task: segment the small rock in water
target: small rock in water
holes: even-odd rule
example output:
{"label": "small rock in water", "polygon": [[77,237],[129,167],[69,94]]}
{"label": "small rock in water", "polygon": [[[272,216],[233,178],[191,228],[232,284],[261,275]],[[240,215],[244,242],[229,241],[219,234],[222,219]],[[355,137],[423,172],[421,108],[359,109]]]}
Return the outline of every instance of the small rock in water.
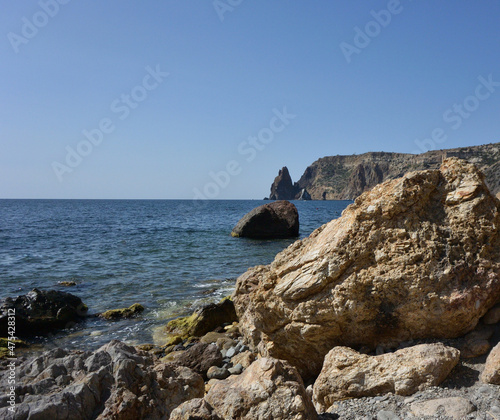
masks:
{"label": "small rock in water", "polygon": [[67,287],[76,286],[77,283],[73,281],[60,281],[59,280],[58,285],[65,286]]}

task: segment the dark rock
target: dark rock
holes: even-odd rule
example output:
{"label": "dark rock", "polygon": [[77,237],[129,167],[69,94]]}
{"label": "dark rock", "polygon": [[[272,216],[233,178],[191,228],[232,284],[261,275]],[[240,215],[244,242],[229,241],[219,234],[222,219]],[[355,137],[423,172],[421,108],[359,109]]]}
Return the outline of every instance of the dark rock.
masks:
{"label": "dark rock", "polygon": [[176,359],[175,363],[179,365],[187,367],[202,375],[207,380],[207,372],[211,366],[221,367],[223,363],[222,355],[216,344],[197,343],[192,347],[186,350]]}
{"label": "dark rock", "polygon": [[[169,418],[170,412],[176,407],[190,399],[204,397],[204,382],[200,375],[185,367],[168,364],[158,363],[153,356],[115,340],[94,352],[70,351],[56,349],[49,351],[38,357],[25,360],[19,367],[16,379],[16,419],[69,419],[75,420],[102,419],[146,419],[157,420]],[[10,418],[8,400],[0,397],[0,418]],[[7,383],[9,370],[0,371],[0,383]]]}
{"label": "dark rock", "polygon": [[287,201],[276,201],[276,202],[265,204],[254,209],[245,215],[232,230],[231,235],[235,237],[244,237],[260,239],[296,237],[299,233],[299,218],[297,209],[293,204]]}
{"label": "dark rock", "polygon": [[289,172],[286,166],[280,170],[278,175],[275,179],[271,187],[270,200],[293,200],[298,192],[297,188],[293,184]]}
{"label": "dark rock", "polygon": [[23,337],[44,334],[60,329],[72,327],[76,322],[81,321],[86,315],[88,308],[78,297],[68,293],[54,290],[42,291],[35,289],[26,295],[22,295],[15,298],[7,298],[0,303],[0,335],[6,335],[1,332],[7,332],[9,309],[15,309],[16,325],[16,335]]}

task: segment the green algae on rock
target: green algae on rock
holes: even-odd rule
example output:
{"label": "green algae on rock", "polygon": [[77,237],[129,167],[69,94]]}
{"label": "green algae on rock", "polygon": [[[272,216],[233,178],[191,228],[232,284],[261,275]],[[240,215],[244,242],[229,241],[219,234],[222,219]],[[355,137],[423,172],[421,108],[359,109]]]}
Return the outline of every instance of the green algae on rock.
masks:
{"label": "green algae on rock", "polygon": [[128,308],[115,309],[106,311],[98,316],[108,320],[114,320],[118,319],[131,318],[144,311],[144,307],[141,305],[136,303]]}

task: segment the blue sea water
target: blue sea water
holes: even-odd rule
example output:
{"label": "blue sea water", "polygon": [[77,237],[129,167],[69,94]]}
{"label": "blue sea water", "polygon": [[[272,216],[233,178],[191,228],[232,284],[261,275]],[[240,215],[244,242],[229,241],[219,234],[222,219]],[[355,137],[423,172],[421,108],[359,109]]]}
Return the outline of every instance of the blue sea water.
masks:
{"label": "blue sea water", "polygon": [[[231,229],[244,214],[266,201],[252,200],[219,200],[200,202],[185,200],[0,200],[0,298],[25,294],[34,288],[62,290],[79,296],[88,307],[91,314],[140,303],[147,309],[138,319],[110,322],[93,317],[73,329],[42,340],[45,346],[93,349],[114,338],[136,344],[158,341],[158,328],[174,317],[190,313],[202,304],[216,301],[234,291],[235,278],[252,266],[270,263],[276,254],[292,243],[294,239],[256,240],[230,237]],[[300,237],[304,237],[323,224],[338,217],[350,201],[296,201],[300,222]],[[74,287],[60,286],[59,281],[73,281],[77,283]]]}

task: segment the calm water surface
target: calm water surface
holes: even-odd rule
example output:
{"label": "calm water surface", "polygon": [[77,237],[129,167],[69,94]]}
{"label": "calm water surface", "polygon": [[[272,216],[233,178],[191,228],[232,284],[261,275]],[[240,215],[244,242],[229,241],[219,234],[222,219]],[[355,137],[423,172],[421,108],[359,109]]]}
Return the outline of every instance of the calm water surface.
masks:
{"label": "calm water surface", "polygon": [[[197,203],[186,200],[0,200],[0,298],[25,294],[34,288],[63,290],[77,295],[88,305],[90,313],[129,306],[134,303],[140,303],[146,307],[144,314],[137,319],[111,322],[93,318],[72,330],[61,333],[44,340],[46,346],[59,345],[71,348],[93,349],[114,338],[135,344],[149,342],[158,339],[157,328],[174,317],[189,313],[202,304],[216,301],[232,292],[236,278],[251,266],[270,263],[276,254],[293,242],[293,240],[254,240],[230,237],[230,230],[244,214],[266,201],[250,200],[222,200]],[[350,201],[295,201],[300,217],[300,237],[304,237],[323,224],[339,216]],[[59,281],[75,281],[77,285],[69,288],[58,285]]]}

